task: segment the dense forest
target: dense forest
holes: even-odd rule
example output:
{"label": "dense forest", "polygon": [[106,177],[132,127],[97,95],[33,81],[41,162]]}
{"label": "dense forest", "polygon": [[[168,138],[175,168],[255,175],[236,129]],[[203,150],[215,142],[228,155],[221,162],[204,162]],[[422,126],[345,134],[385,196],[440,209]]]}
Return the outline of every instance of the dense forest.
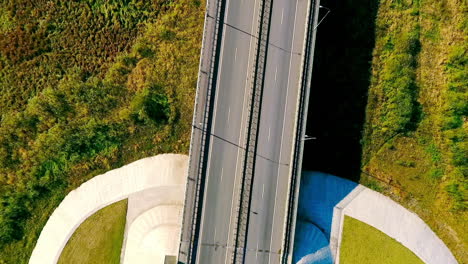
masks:
{"label": "dense forest", "polygon": [[141,158],[165,152],[188,153],[193,103],[196,85],[205,3],[197,0],[156,0],[152,1],[132,0],[34,1],[30,0],[2,1],[0,3],[0,242],[0,263],[26,263],[43,226],[54,209],[68,192],[93,176]]}

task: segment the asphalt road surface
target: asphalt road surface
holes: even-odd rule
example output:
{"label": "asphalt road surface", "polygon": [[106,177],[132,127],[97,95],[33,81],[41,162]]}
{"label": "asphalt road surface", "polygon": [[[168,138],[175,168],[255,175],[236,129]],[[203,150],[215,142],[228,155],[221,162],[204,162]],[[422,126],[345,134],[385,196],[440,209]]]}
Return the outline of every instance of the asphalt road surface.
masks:
{"label": "asphalt road surface", "polygon": [[253,186],[252,201],[248,231],[246,259],[244,263],[280,263],[280,254],[282,246],[286,213],[286,204],[288,200],[288,185],[290,174],[290,167],[295,128],[295,122],[300,80],[301,63],[305,29],[308,0],[274,0],[273,5],[268,52],[265,73],[265,80],[262,101],[256,163]]}
{"label": "asphalt road surface", "polygon": [[[301,58],[305,29],[308,0],[273,0],[270,35],[259,129],[258,148],[252,194],[252,200],[247,240],[246,263],[280,263],[280,257],[286,212],[287,196],[296,112],[298,98]],[[230,263],[233,251],[233,239],[237,213],[238,193],[240,188],[245,151],[238,146],[245,146],[249,99],[255,60],[255,46],[258,27],[260,0],[227,0],[224,31],[215,98],[213,122],[206,182],[197,259],[197,263]]]}
{"label": "asphalt road surface", "polygon": [[227,0],[224,29],[218,79],[215,98],[213,122],[205,192],[200,233],[200,241],[198,250],[197,263],[230,263],[232,251],[233,231],[237,214],[236,209],[242,174],[242,164],[245,152],[240,146],[244,146],[247,126],[248,102],[255,59],[255,36],[257,35],[259,0]]}

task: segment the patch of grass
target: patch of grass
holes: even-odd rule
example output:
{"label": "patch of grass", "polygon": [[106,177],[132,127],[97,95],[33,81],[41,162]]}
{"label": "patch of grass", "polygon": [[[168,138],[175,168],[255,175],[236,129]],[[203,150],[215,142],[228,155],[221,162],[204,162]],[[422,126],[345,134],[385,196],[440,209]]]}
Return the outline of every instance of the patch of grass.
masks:
{"label": "patch of grass", "polygon": [[357,264],[355,263],[364,264],[368,263],[371,264],[377,263],[382,264],[413,264],[424,263],[415,254],[398,242],[375,228],[351,217],[345,215],[342,242],[340,252],[340,263],[343,264]]}
{"label": "patch of grass", "polygon": [[439,168],[434,168],[430,170],[429,174],[432,179],[437,180],[441,179],[444,174],[444,170]]}
{"label": "patch of grass", "polygon": [[111,264],[116,264],[120,263],[120,255],[123,242],[127,208],[127,199],[110,205],[98,211],[83,222],[76,230],[64,248],[58,262],[60,264],[100,264],[104,263]]}
{"label": "patch of grass", "polygon": [[413,161],[397,160],[396,163],[401,166],[406,167],[414,168],[416,164],[414,161]]}
{"label": "patch of grass", "polygon": [[435,42],[439,40],[440,38],[440,31],[438,23],[434,23],[434,26],[433,24],[432,28],[425,32],[424,37],[430,40]]}
{"label": "patch of grass", "polygon": [[[419,91],[419,86],[417,79],[418,58],[421,48],[420,36],[421,28],[417,19],[413,19],[415,10],[419,10],[419,2],[402,0],[382,3],[378,13],[376,35],[376,46],[374,53],[373,69],[371,79],[371,88],[369,102],[367,108],[367,117],[375,121],[366,129],[373,133],[378,141],[373,143],[373,148],[379,148],[394,137],[401,134],[407,134],[415,130],[422,117],[421,108],[417,99]],[[387,9],[391,10],[391,15],[397,15],[401,22],[389,24],[390,14],[382,12]]]}
{"label": "patch of grass", "polygon": [[[468,122],[468,47],[467,43],[468,29],[467,4],[456,0],[441,1],[433,0],[422,1],[402,0],[397,1],[383,0],[380,4],[376,22],[376,38],[372,64],[372,73],[363,139],[362,175],[361,180],[365,185],[368,173],[383,183],[382,192],[417,214],[426,222],[447,245],[460,263],[468,263],[468,234],[465,229],[468,218]],[[414,114],[413,118],[409,117],[411,108]],[[412,86],[402,85],[412,81]]]}
{"label": "patch of grass", "polygon": [[362,184],[369,188],[378,192],[384,191],[383,190],[384,188],[375,180],[368,178],[368,179],[361,181],[361,185]]}
{"label": "patch of grass", "polygon": [[451,196],[454,199],[458,202],[456,205],[455,210],[460,209],[466,209],[467,207],[467,198],[462,190],[463,186],[462,188],[458,183],[452,183],[448,185],[446,189],[447,191]]}
{"label": "patch of grass", "polygon": [[436,163],[441,161],[442,157],[441,153],[438,148],[433,142],[432,144],[430,144],[425,148],[426,152],[430,155],[431,160]]}

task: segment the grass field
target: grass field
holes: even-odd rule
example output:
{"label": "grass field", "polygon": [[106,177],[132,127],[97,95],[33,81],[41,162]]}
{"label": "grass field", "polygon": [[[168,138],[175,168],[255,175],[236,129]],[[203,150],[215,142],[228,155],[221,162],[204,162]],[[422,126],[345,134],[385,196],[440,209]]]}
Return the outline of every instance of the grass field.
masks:
{"label": "grass field", "polygon": [[63,251],[58,262],[60,264],[116,264],[120,263],[120,256],[124,233],[127,208],[127,200],[124,200],[110,205],[98,211],[83,222],[78,228],[68,242]]}
{"label": "grass field", "polygon": [[425,221],[448,246],[460,263],[468,263],[468,235],[467,231],[468,215],[468,69],[468,6],[465,1],[453,0],[432,0],[418,1],[402,0],[400,1],[380,1],[376,22],[376,37],[372,63],[371,78],[362,145],[363,151],[361,183],[382,192],[417,214]]}
{"label": "grass field", "polygon": [[16,0],[12,1],[0,1],[0,264],[27,263],[39,235],[49,216],[68,193],[93,177],[142,158],[163,153],[187,153],[189,148],[192,116],[198,69],[204,14],[205,1],[194,0],[118,1],[82,1],[74,2],[54,0],[40,5],[33,1]]}
{"label": "grass field", "polygon": [[383,264],[424,264],[421,260],[408,249],[395,240],[389,237],[382,232],[362,222],[350,217],[345,216],[342,242],[340,252],[340,263],[345,264],[365,264],[367,263],[372,264],[376,263]]}

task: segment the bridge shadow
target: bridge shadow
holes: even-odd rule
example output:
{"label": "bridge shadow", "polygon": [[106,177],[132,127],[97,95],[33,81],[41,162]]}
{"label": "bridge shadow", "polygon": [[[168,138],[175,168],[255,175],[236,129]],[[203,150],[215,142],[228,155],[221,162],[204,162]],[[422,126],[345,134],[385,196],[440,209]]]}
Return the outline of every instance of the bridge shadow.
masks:
{"label": "bridge shadow", "polygon": [[[303,171],[319,171],[343,177],[356,182],[359,181],[361,158],[362,151],[360,142],[365,118],[365,109],[367,102],[367,94],[370,81],[370,68],[375,39],[375,21],[378,4],[378,0],[345,0],[341,1],[327,0],[322,0],[321,5],[331,9],[330,13],[319,26],[318,28],[309,105],[306,134],[317,139],[307,140],[305,146],[303,164]],[[326,13],[325,9],[321,9],[321,16]]]}

